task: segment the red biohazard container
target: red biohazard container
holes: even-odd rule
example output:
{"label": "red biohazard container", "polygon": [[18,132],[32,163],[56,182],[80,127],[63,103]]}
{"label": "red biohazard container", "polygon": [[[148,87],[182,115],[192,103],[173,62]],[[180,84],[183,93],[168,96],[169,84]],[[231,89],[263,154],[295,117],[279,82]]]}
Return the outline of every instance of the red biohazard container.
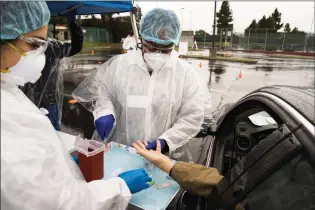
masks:
{"label": "red biohazard container", "polygon": [[78,160],[80,169],[83,175],[87,182],[90,182],[96,180],[102,179],[104,176],[104,154],[105,146],[103,143],[93,140],[86,140],[80,139],[82,140],[76,141],[76,149],[78,152]]}

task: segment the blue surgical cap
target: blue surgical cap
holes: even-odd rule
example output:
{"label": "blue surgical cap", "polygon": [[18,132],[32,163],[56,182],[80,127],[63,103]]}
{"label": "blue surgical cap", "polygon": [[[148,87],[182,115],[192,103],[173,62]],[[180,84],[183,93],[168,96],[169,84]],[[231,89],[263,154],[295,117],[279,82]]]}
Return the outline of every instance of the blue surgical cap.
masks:
{"label": "blue surgical cap", "polygon": [[0,1],[0,26],[1,30],[0,37],[1,40],[10,40],[15,39],[19,36],[38,29],[45,25],[49,23],[50,17],[50,12],[47,5],[44,1]]}
{"label": "blue surgical cap", "polygon": [[164,45],[177,44],[179,41],[181,33],[180,24],[177,15],[173,11],[157,8],[148,12],[142,19],[140,25],[140,33],[143,39],[147,41],[151,41],[155,43]]}

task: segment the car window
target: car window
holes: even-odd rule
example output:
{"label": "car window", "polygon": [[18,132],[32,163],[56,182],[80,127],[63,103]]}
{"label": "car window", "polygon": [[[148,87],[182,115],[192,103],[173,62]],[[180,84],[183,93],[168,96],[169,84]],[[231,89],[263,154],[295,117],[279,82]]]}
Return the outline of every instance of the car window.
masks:
{"label": "car window", "polygon": [[223,175],[226,175],[237,162],[245,156],[264,139],[274,131],[280,127],[267,111],[263,111],[259,110],[261,111],[255,112],[251,111],[250,114],[242,113],[240,117],[238,117],[237,123],[233,126],[236,127],[225,135],[223,155],[222,163],[220,168]]}
{"label": "car window", "polygon": [[299,155],[274,173],[250,193],[243,202],[242,202],[237,205],[242,206],[246,206],[252,210],[306,210],[315,209],[315,169],[310,164],[307,159],[303,158]]}
{"label": "car window", "polygon": [[[236,163],[226,175],[224,175],[224,181],[219,189],[221,206],[229,206],[241,199],[250,192],[255,193],[257,186],[262,187],[262,189],[269,190],[274,184],[272,183],[268,185],[267,184],[259,185],[273,174],[281,169],[285,169],[284,165],[287,165],[289,160],[301,153],[301,146],[294,134],[293,135],[286,125],[282,125],[277,129],[275,130],[265,138],[262,140],[245,155],[238,157]],[[247,199],[257,197],[264,192],[262,191],[257,193],[257,196],[248,196],[244,202],[250,204],[249,200]],[[280,177],[279,180],[274,181],[280,184],[280,180],[286,180]],[[293,173],[284,173],[284,175],[291,174]],[[264,194],[268,195],[268,191]],[[239,205],[244,205],[240,203]]]}

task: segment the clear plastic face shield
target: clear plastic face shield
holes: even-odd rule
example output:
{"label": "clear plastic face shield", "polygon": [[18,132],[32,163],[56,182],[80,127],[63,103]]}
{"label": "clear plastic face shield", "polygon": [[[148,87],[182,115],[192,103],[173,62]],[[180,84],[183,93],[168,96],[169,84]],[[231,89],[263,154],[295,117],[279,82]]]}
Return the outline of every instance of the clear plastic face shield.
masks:
{"label": "clear plastic face shield", "polygon": [[[48,45],[48,42],[49,41],[38,38],[32,37],[26,37],[22,35],[17,38],[17,39],[21,40],[27,43],[31,46],[31,50],[27,52],[24,52],[18,48],[18,47],[13,44],[9,42],[4,41],[4,43],[8,45],[11,49],[19,53],[22,57],[26,57],[29,54],[34,54],[39,55],[44,54],[47,49]],[[1,69],[2,74],[3,73],[7,73],[11,71],[11,68],[7,68],[5,69]]]}
{"label": "clear plastic face shield", "polygon": [[45,56],[45,52],[48,46],[48,41],[39,38],[31,37],[26,37],[22,35],[16,38],[25,42],[29,45],[30,51],[24,52],[17,46],[13,44],[8,42],[3,42],[6,44],[13,50],[17,52],[21,55],[20,59],[14,66],[5,68],[6,69],[1,69],[1,73],[10,75],[10,76],[14,77],[17,82],[17,85],[23,86],[25,84],[29,82],[34,83],[39,79],[41,75],[41,71],[43,70],[46,61]]}

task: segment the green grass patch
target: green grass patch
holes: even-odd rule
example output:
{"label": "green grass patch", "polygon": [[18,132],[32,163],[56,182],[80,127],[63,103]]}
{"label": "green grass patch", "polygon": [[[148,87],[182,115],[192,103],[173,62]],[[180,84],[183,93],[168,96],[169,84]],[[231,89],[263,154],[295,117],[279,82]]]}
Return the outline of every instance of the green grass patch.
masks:
{"label": "green grass patch", "polygon": [[278,54],[268,54],[269,57],[276,58],[285,58],[300,59],[305,59],[309,60],[312,59],[314,60],[315,58],[311,56],[306,56],[294,55]]}

